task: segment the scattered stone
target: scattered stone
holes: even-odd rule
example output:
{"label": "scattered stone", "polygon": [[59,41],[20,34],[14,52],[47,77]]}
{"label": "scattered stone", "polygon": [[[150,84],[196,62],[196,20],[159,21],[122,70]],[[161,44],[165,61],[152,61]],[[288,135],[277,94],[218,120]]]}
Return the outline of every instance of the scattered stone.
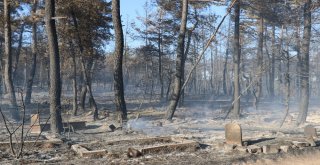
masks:
{"label": "scattered stone", "polygon": [[300,149],[307,147],[310,145],[308,142],[302,142],[296,141],[292,141],[293,145]]}
{"label": "scattered stone", "polygon": [[280,150],[286,153],[294,149],[290,146],[284,145],[286,146],[280,146]]}
{"label": "scattered stone", "polygon": [[316,128],[311,125],[307,125],[304,129],[304,134],[306,138],[308,138],[312,137],[313,138],[317,138],[317,133]]}
{"label": "scattered stone", "polygon": [[280,151],[280,147],[277,145],[267,145],[262,147],[262,152],[266,154],[278,153]]}
{"label": "scattered stone", "polygon": [[247,152],[247,147],[243,146],[236,146],[236,148],[235,149],[241,152]]}
{"label": "scattered stone", "polygon": [[255,145],[251,145],[247,147],[248,152],[252,154],[259,153],[261,153],[261,147]]}
{"label": "scattered stone", "polygon": [[44,143],[42,146],[43,148],[50,149],[55,147],[56,146],[52,143]]}
{"label": "scattered stone", "polygon": [[232,144],[223,143],[223,148],[225,152],[230,152],[236,148],[236,145]]}
{"label": "scattered stone", "polygon": [[111,132],[113,132],[117,129],[116,128],[112,123],[110,126],[109,124],[109,128]]}
{"label": "scattered stone", "polygon": [[310,136],[306,138],[306,142],[307,142],[311,145],[309,146],[315,147],[316,145],[316,144],[312,136]]}
{"label": "scattered stone", "polygon": [[107,158],[112,159],[116,159],[120,158],[120,155],[117,153],[115,153],[111,151],[112,152],[108,152],[107,154]]}
{"label": "scattered stone", "polygon": [[237,145],[242,146],[242,132],[241,127],[239,124],[231,123],[230,123],[225,125],[225,135],[226,143],[230,144],[234,144]]}
{"label": "scattered stone", "polygon": [[158,122],[157,123],[156,121],[155,126],[162,127],[163,125],[164,124],[160,121]]}
{"label": "scattered stone", "polygon": [[45,154],[41,155],[40,154],[40,159],[49,159],[52,158],[48,155],[43,155]]}
{"label": "scattered stone", "polygon": [[142,154],[139,150],[132,148],[128,148],[127,156],[130,158],[134,158],[142,156]]}

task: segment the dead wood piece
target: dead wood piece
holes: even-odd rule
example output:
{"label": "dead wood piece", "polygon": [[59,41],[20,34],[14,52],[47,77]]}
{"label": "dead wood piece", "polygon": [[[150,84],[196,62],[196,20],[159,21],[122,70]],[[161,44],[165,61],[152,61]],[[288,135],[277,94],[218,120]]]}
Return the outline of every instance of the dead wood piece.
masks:
{"label": "dead wood piece", "polygon": [[89,158],[101,158],[107,155],[108,151],[103,149],[104,150],[99,150],[87,151],[82,153],[82,157]]}
{"label": "dead wood piece", "polygon": [[96,150],[90,151],[87,149],[78,144],[74,144],[76,145],[72,145],[71,148],[74,151],[82,157],[91,158],[100,158],[108,154],[107,150]]}
{"label": "dead wood piece", "polygon": [[71,149],[77,153],[78,153],[81,157],[83,152],[85,152],[89,151],[85,148],[77,144],[74,145],[73,146],[72,144]]}
{"label": "dead wood piece", "polygon": [[196,151],[199,145],[197,142],[191,142],[189,143],[185,142],[187,143],[177,144],[163,145],[154,147],[144,148],[141,151],[143,155],[150,154],[167,153],[177,151],[183,152],[184,151]]}
{"label": "dead wood piece", "polygon": [[[27,140],[23,142],[25,147],[42,146],[42,147],[46,145],[58,145],[63,143],[62,140],[56,138],[52,138],[48,136],[43,136],[44,139],[42,140]],[[0,146],[3,147],[8,147],[10,146],[10,142],[0,142]],[[21,145],[21,142],[19,141],[13,141],[12,144],[15,145]],[[38,138],[37,136],[36,138]]]}

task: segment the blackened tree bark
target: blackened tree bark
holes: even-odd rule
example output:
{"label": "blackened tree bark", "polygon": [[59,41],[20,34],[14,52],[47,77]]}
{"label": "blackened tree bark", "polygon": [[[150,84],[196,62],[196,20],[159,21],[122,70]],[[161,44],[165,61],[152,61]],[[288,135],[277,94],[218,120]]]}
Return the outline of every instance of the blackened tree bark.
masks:
{"label": "blackened tree bark", "polygon": [[77,85],[77,68],[75,50],[74,45],[70,39],[69,44],[70,50],[72,61],[72,65],[73,71],[72,69],[73,73],[72,71],[73,75],[72,78],[73,94],[73,103],[72,101],[73,109],[73,115],[76,116],[77,114],[78,109],[78,105],[77,103],[78,101],[77,96],[78,98]]}
{"label": "blackened tree bark", "polygon": [[297,120],[297,125],[300,125],[305,123],[308,111],[309,99],[309,51],[310,47],[311,29],[311,0],[305,0],[304,9],[304,28],[302,46],[300,60],[301,58],[300,67],[301,65],[300,73],[301,71],[300,80],[301,85],[300,90],[300,94],[301,94],[299,103],[300,111]]}
{"label": "blackened tree bark", "polygon": [[12,75],[12,51],[11,44],[12,40],[11,35],[11,15],[10,17],[11,10],[11,6],[9,1],[8,0],[4,0],[4,4],[3,2],[4,8],[4,32],[5,44],[4,59],[5,63],[4,70],[4,76],[5,86],[9,95],[10,101],[11,110],[12,118],[16,120],[20,120],[19,113],[16,100],[15,92],[13,84]]}
{"label": "blackened tree bark", "polygon": [[13,73],[13,81],[14,81],[16,77],[16,73],[18,68],[20,53],[22,48],[23,35],[25,28],[25,24],[24,22],[21,26],[21,28],[18,41],[18,45],[15,55],[15,62],[14,60],[12,75]]}
{"label": "blackened tree bark", "polygon": [[159,66],[158,71],[159,77],[160,87],[161,85],[160,90],[160,98],[163,99],[164,95],[164,85],[162,71],[162,34],[161,30],[162,32],[161,28],[159,28],[158,37],[158,60]]}
{"label": "blackened tree bark", "polygon": [[55,17],[55,0],[46,0],[45,3],[45,21],[48,40],[49,55],[50,65],[49,63],[50,69],[49,73],[50,77],[50,90],[49,88],[50,96],[50,113],[51,117],[50,119],[51,125],[50,123],[51,132],[54,133],[60,134],[62,132],[62,128],[61,105],[61,87],[60,64],[60,60],[58,42],[55,21],[52,17]]}
{"label": "blackened tree bark", "polygon": [[76,58],[75,54],[72,54],[73,71],[73,81],[72,79],[73,85],[73,115],[77,115],[78,105],[78,104],[77,101],[78,103],[77,97],[78,99],[77,84],[77,69]]}
{"label": "blackened tree bark", "polygon": [[240,85],[239,81],[240,67],[240,56],[241,52],[240,47],[240,30],[239,26],[240,20],[240,1],[237,1],[235,4],[235,15],[234,20],[235,24],[234,28],[234,32],[233,49],[234,49],[233,53],[233,57],[234,75],[234,99],[233,97],[234,102],[232,114],[232,117],[236,119],[240,117]]}
{"label": "blackened tree bark", "polygon": [[[98,119],[98,110],[95,100],[93,96],[91,85],[91,78],[90,73],[87,72],[91,70],[89,69],[92,67],[88,67],[88,69],[85,65],[85,62],[82,56],[80,58],[82,71],[84,79],[84,82],[87,89],[87,91],[89,95],[89,102],[90,102],[93,114],[93,119],[96,120]],[[92,66],[92,61],[90,65],[91,66]],[[93,60],[92,58],[91,61]]]}
{"label": "blackened tree bark", "polygon": [[[30,104],[31,103],[32,87],[35,74],[36,69],[37,53],[37,22],[33,20],[32,25],[32,49],[31,47],[32,55],[32,60],[31,69],[27,80],[26,87],[26,91],[25,102],[26,104]],[[34,0],[34,3],[32,9],[32,14],[33,16],[36,12],[37,8],[38,0]]]}
{"label": "blackened tree bark", "polygon": [[[290,68],[290,56],[288,48],[288,47],[287,45],[287,50],[285,52],[285,57],[284,57],[286,61],[286,65],[285,80],[286,93],[286,97],[285,104],[286,108],[284,116],[282,119],[281,124],[280,122],[280,127],[282,127],[289,113],[289,109],[290,95],[290,72],[289,74]],[[289,43],[286,44],[289,45]]]}
{"label": "blackened tree bark", "polygon": [[85,102],[86,94],[88,91],[89,97],[89,99],[92,106],[91,106],[93,114],[93,119],[96,120],[98,119],[98,109],[95,100],[93,96],[91,85],[91,78],[90,73],[88,73],[89,68],[91,68],[93,59],[93,56],[89,61],[89,67],[86,67],[86,64],[83,56],[84,54],[84,47],[81,41],[80,35],[78,27],[78,22],[74,11],[71,11],[71,14],[74,25],[77,33],[76,36],[78,41],[78,45],[80,50],[80,59],[82,74],[83,82],[84,84],[82,88],[81,97],[80,101],[81,101],[80,105],[82,110],[84,111],[85,109]]}
{"label": "blackened tree bark", "polygon": [[[187,37],[185,45],[185,49],[182,61],[182,71],[181,75],[182,75],[181,83],[182,85],[185,81],[185,63],[190,50],[191,41],[193,34],[194,31],[197,27],[199,22],[198,23],[197,12],[195,14],[196,20],[195,24],[189,29],[187,29]],[[181,97],[179,103],[179,107],[182,107],[184,104],[185,93],[185,89],[182,89],[180,96]]]}
{"label": "blackened tree bark", "polygon": [[272,46],[271,63],[271,71],[269,77],[269,86],[270,94],[271,98],[274,98],[275,94],[274,96],[274,88],[275,72],[275,55],[276,51],[275,38],[275,25],[272,25],[272,36],[271,41]]}
{"label": "blackened tree bark", "polygon": [[[183,67],[182,71],[181,75],[182,75],[181,83],[182,85],[185,81],[185,68],[184,70],[185,66],[185,62],[187,57],[187,55],[189,51],[191,40],[192,35],[192,31],[190,30],[188,30],[187,40],[186,47],[183,57],[182,62],[182,69]],[[184,89],[181,91],[179,103],[179,107],[182,107],[184,105],[184,101],[185,93]]]}
{"label": "blackened tree bark", "polygon": [[258,42],[257,59],[258,68],[257,71],[259,73],[256,73],[258,77],[257,84],[257,88],[256,92],[255,96],[256,95],[254,103],[255,104],[255,108],[257,108],[260,100],[262,96],[262,81],[263,63],[263,42],[264,24],[264,20],[262,16],[260,16],[258,26]]}
{"label": "blackened tree bark", "polygon": [[120,12],[120,0],[112,0],[112,19],[114,27],[115,35],[115,50],[114,57],[115,55],[114,62],[114,87],[115,97],[116,111],[120,112],[120,116],[122,121],[126,121],[127,119],[127,112],[126,105],[124,97],[123,73],[122,71],[123,55],[124,42],[122,26]]}
{"label": "blackened tree bark", "polygon": [[177,51],[176,64],[176,68],[173,91],[170,99],[166,114],[166,119],[168,120],[172,120],[175,111],[179,100],[181,89],[182,83],[182,79],[184,75],[182,75],[183,71],[184,57],[184,50],[185,38],[187,21],[188,9],[188,0],[183,0],[182,3],[182,15],[180,29],[178,39]]}
{"label": "blackened tree bark", "polygon": [[228,94],[227,85],[227,67],[229,55],[229,41],[231,22],[229,19],[228,28],[228,35],[227,40],[226,51],[223,68],[223,91],[224,95],[227,95]]}
{"label": "blackened tree bark", "polygon": [[301,60],[300,47],[301,49],[300,38],[300,19],[298,19],[296,26],[295,39],[296,37],[296,44],[295,42],[296,46],[297,58],[298,59],[297,62],[296,73],[297,71],[296,82],[296,92],[297,98],[300,98],[300,83],[301,85],[300,81],[301,81],[300,75],[301,63],[300,65]]}
{"label": "blackened tree bark", "polygon": [[80,107],[81,111],[85,112],[85,103],[87,91],[87,86],[86,88],[85,82],[83,77],[84,77],[82,73],[82,80],[81,80],[83,84],[81,88],[80,97],[80,101],[79,99],[80,103]]}

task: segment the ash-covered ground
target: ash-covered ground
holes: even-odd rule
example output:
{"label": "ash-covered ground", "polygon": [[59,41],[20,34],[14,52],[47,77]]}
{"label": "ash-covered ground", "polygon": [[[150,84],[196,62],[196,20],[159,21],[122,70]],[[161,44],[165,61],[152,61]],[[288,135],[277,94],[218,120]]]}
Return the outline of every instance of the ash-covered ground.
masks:
{"label": "ash-covered ground", "polygon": [[[272,102],[269,100],[262,101],[258,110],[253,109],[251,106],[245,103],[241,109],[242,117],[238,120],[224,119],[229,104],[228,100],[212,100],[197,98],[187,98],[184,106],[177,109],[175,116],[172,122],[165,121],[164,118],[166,105],[162,102],[155,100],[132,98],[127,98],[128,108],[128,115],[129,119],[126,125],[119,125],[112,101],[112,97],[102,97],[97,96],[100,117],[105,119],[93,121],[91,111],[82,112],[77,116],[70,116],[71,107],[66,96],[63,107],[64,121],[86,121],[86,127],[82,129],[73,131],[66,129],[64,135],[59,137],[64,142],[61,144],[47,144],[41,145],[25,146],[22,153],[22,158],[17,159],[8,147],[0,147],[0,160],[1,164],[42,164],[46,163],[53,164],[166,164],[284,164],[319,164],[318,160],[320,155],[317,139],[315,139],[317,146],[296,148],[287,152],[271,153],[250,153],[228,148],[223,145],[225,138],[225,133],[224,126],[228,123],[237,123],[241,125],[243,140],[251,145],[260,146],[277,143],[281,141],[300,139],[304,138],[303,130],[306,125],[312,125],[316,128],[320,128],[320,104],[311,101],[307,122],[305,125],[297,127],[294,120],[297,116],[297,106],[294,100],[291,104],[289,114],[284,124],[281,128],[279,126],[285,112],[285,106],[278,102]],[[110,148],[117,148],[116,144],[111,147],[107,145],[109,141],[130,140],[152,137],[166,137],[181,138],[198,142],[199,146],[196,151],[174,151],[143,155],[136,158],[128,158],[126,151],[117,153],[112,152]],[[110,151],[103,156],[92,158],[84,158],[72,150],[71,146],[75,144],[82,144],[86,143],[96,147],[90,149],[104,149]],[[31,105],[26,108],[27,119],[32,114],[40,111],[42,122],[48,117],[48,104],[44,101],[46,97],[35,97],[39,99],[39,103]],[[0,138],[2,142],[8,142],[9,136],[2,119]],[[2,108],[7,115],[9,109],[6,109],[5,102],[2,102]],[[30,121],[26,120],[25,133],[28,132]],[[9,124],[9,129],[15,129],[19,124]],[[113,131],[108,127],[113,124],[117,128]],[[16,136],[20,136],[21,128],[16,130]],[[43,136],[49,134],[49,132],[42,132]],[[15,150],[19,150],[19,146],[16,146]],[[129,145],[124,147],[133,147]],[[15,141],[16,137],[12,139]]]}

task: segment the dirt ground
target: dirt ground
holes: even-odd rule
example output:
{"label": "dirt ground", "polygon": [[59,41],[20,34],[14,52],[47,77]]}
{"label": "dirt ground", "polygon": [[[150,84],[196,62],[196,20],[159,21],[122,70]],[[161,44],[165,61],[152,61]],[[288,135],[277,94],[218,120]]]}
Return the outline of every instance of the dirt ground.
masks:
{"label": "dirt ground", "polygon": [[[136,99],[127,99],[129,120],[125,126],[121,126],[117,121],[117,116],[113,109],[112,101],[103,97],[98,97],[98,103],[100,111],[100,117],[107,117],[101,120],[93,121],[90,112],[79,112],[82,114],[75,117],[67,115],[70,106],[64,104],[64,121],[87,121],[85,129],[77,129],[73,132],[67,129],[62,137],[58,137],[64,142],[61,144],[51,144],[26,146],[23,151],[23,157],[17,160],[12,154],[9,147],[0,146],[0,164],[111,164],[227,164],[237,164],[241,165],[252,164],[298,164],[320,164],[320,143],[316,138],[317,147],[305,147],[301,149],[294,149],[287,153],[282,152],[275,154],[263,154],[265,153],[252,154],[235,150],[227,150],[220,146],[224,141],[225,134],[224,129],[224,125],[231,122],[241,124],[243,135],[243,140],[255,145],[262,145],[288,139],[303,138],[303,126],[298,127],[294,125],[297,114],[297,106],[293,100],[290,110],[290,115],[285,122],[283,127],[279,129],[279,124],[284,114],[285,108],[281,103],[266,101],[261,103],[259,110],[254,110],[250,106],[242,107],[242,117],[238,120],[222,120],[226,113],[225,108],[227,101],[223,100],[217,100],[213,101],[193,98],[186,98],[185,106],[177,109],[176,114],[172,122],[164,121],[165,107],[163,103],[156,101],[140,101]],[[111,146],[107,143],[111,141],[130,140],[152,137],[167,137],[180,138],[194,141],[199,143],[197,150],[187,151],[178,151],[162,152],[155,154],[149,154],[134,158],[129,158],[126,153],[127,149],[121,152],[113,152],[111,148],[117,148],[117,145]],[[104,149],[109,150],[105,156],[94,158],[83,158],[71,149],[72,144],[82,144],[84,143],[89,144],[96,149]],[[310,107],[306,125],[312,125],[320,129],[320,105],[313,101]],[[48,104],[44,102],[27,107],[27,116],[36,112],[39,106],[42,122],[48,117]],[[0,142],[8,141],[8,134],[5,128],[2,120],[0,124]],[[109,127],[112,123],[118,129],[111,131]],[[13,124],[12,128],[17,126],[19,124]],[[130,147],[131,144],[124,147],[122,148]],[[46,135],[48,131],[41,134]],[[26,126],[26,131],[30,126]],[[2,109],[6,110],[4,105]],[[19,128],[17,132],[22,131]]]}

